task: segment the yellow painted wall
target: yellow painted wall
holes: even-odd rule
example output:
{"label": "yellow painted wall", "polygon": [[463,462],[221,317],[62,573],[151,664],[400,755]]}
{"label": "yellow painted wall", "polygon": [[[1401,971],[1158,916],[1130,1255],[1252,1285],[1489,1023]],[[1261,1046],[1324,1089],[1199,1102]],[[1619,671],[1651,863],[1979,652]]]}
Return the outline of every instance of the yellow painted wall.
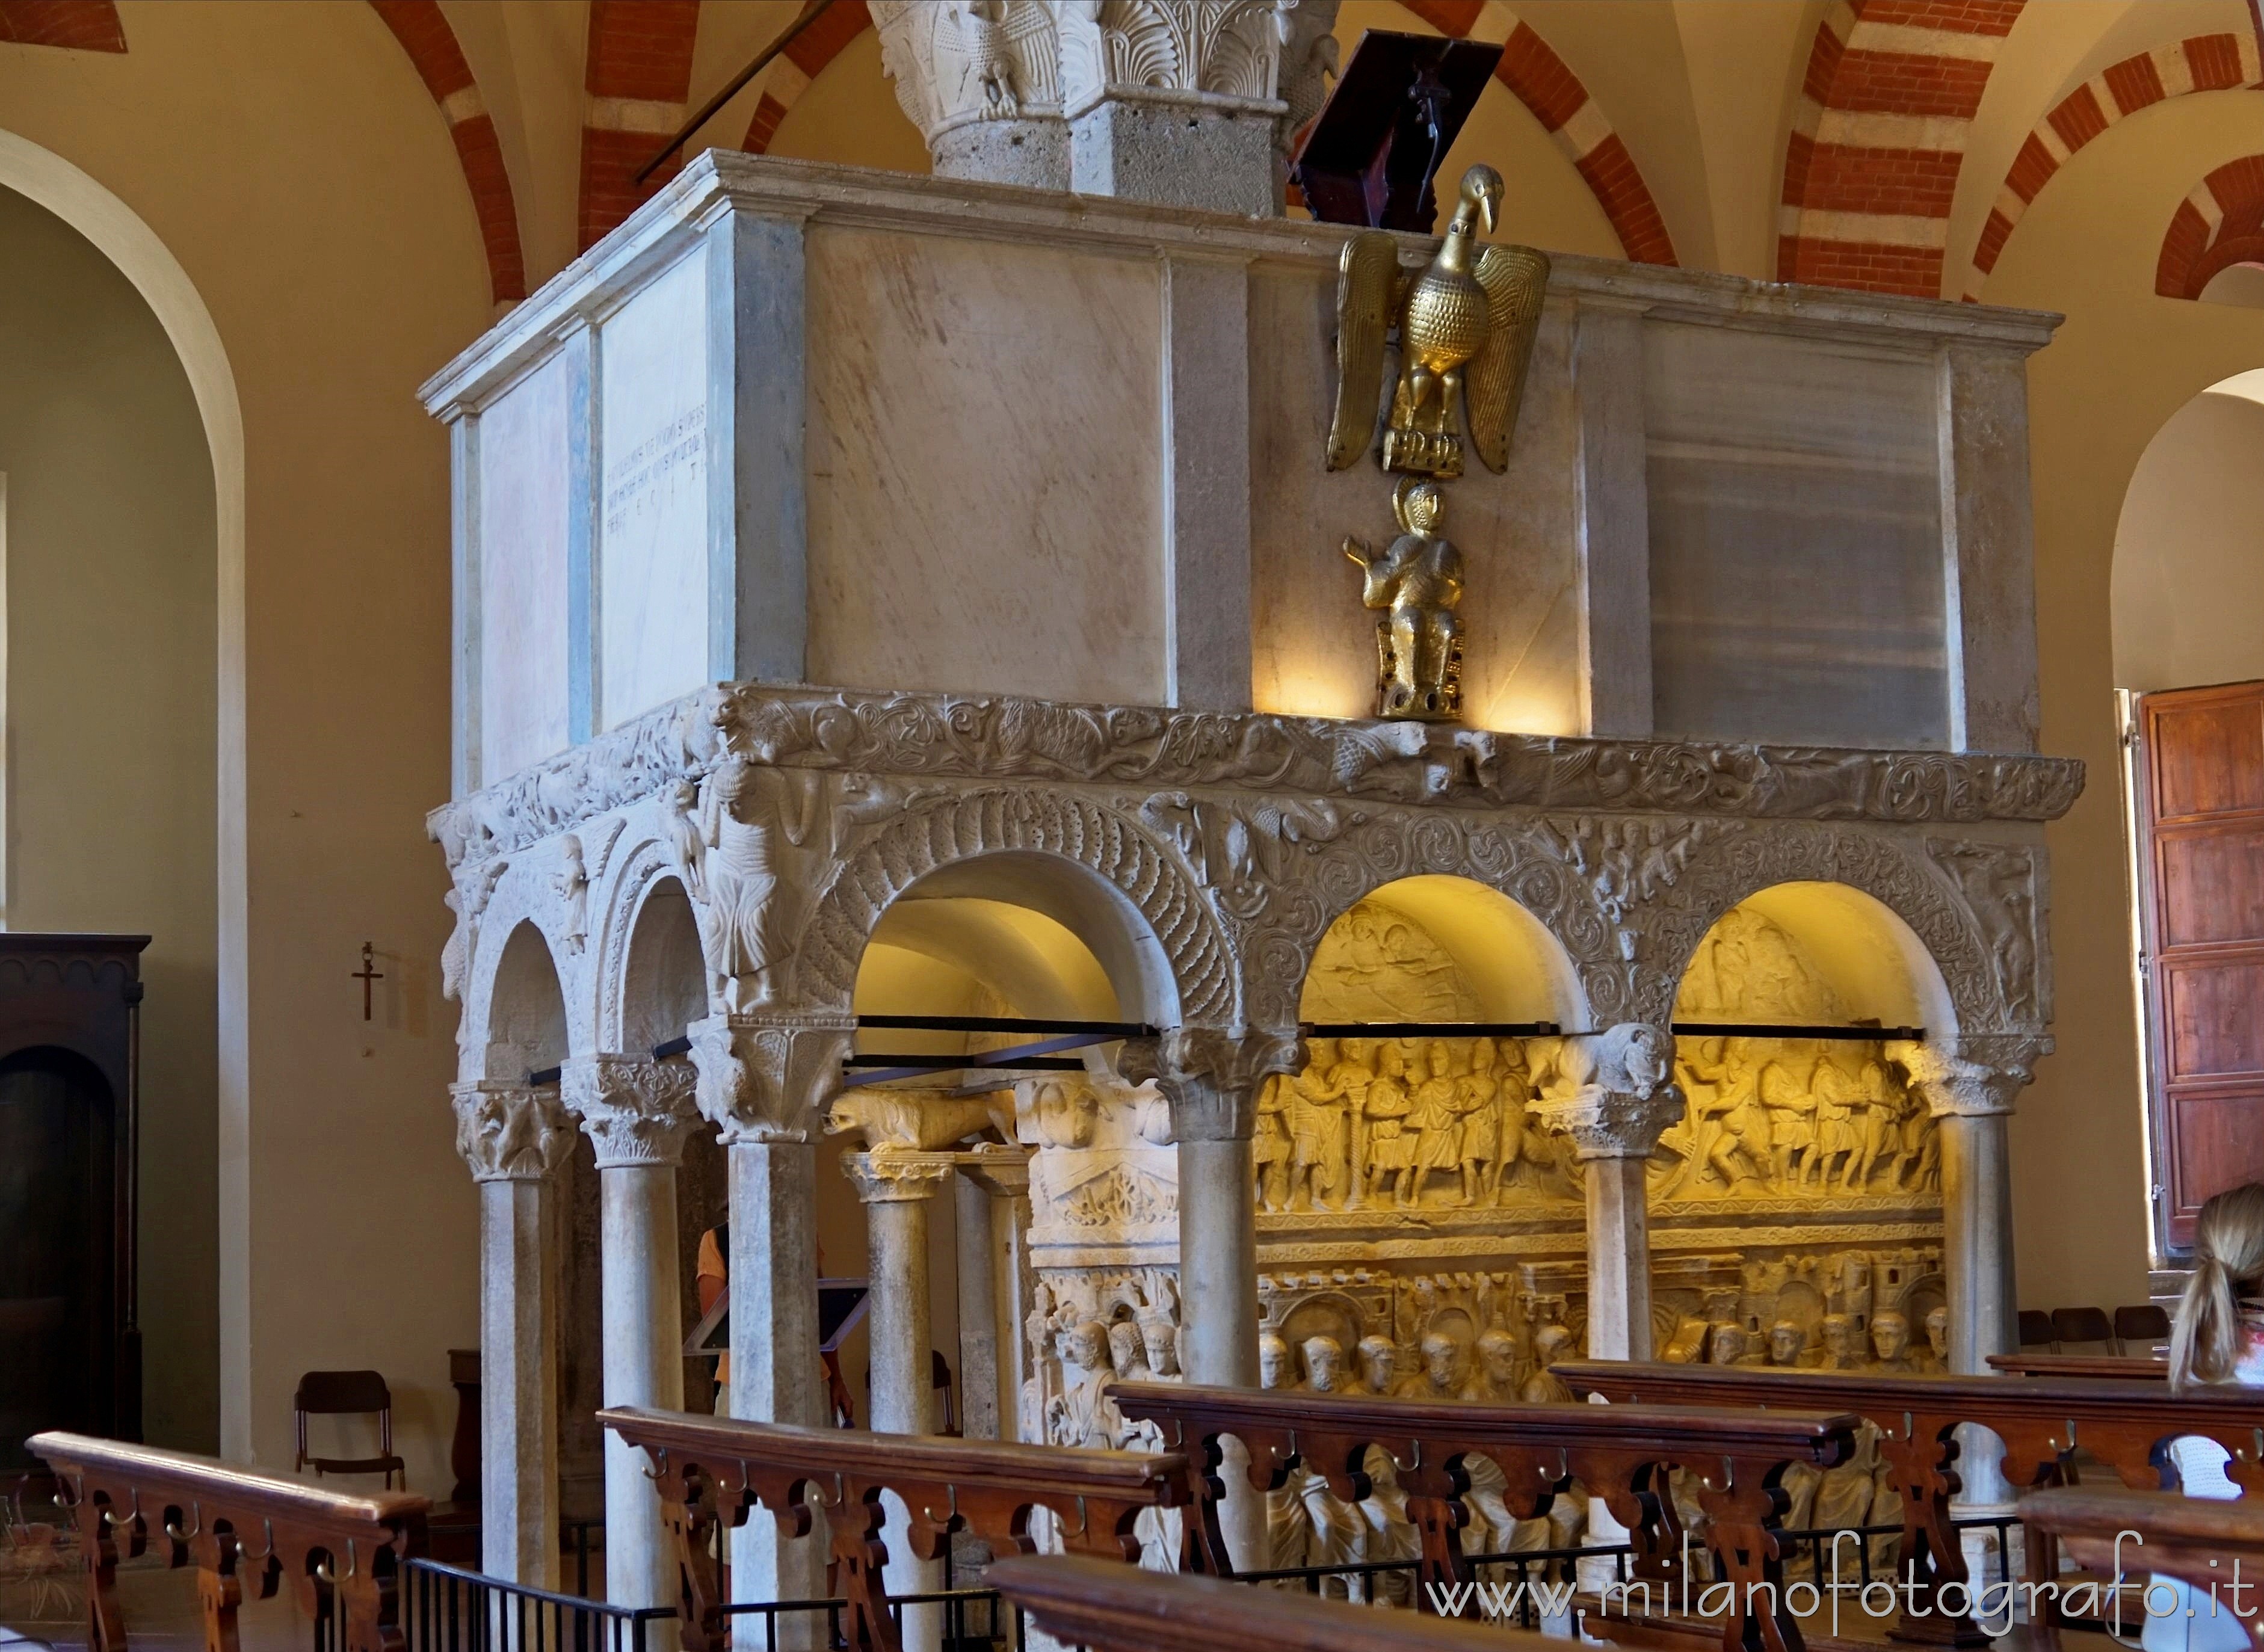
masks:
{"label": "yellow painted wall", "polygon": [[14,931],[146,932],[141,1092],[141,1294],[147,1438],[207,1452],[217,1445],[215,764],[216,531],[212,463],[193,395],[158,320],[121,272],[66,223],[20,195],[0,188],[0,477],[4,477],[7,838],[6,925]]}

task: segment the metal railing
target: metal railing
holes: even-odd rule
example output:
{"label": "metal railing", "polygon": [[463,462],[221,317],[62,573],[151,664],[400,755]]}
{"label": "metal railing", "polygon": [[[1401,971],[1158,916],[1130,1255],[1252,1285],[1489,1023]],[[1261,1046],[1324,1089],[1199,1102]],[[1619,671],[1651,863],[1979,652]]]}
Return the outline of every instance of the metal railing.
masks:
{"label": "metal railing", "polygon": [[[508,1583],[475,1571],[426,1559],[414,1557],[402,1564],[403,1627],[410,1652],[646,1652],[650,1624],[678,1616],[671,1607],[631,1608]],[[317,1614],[316,1652],[332,1652],[323,1636],[323,1614]]]}

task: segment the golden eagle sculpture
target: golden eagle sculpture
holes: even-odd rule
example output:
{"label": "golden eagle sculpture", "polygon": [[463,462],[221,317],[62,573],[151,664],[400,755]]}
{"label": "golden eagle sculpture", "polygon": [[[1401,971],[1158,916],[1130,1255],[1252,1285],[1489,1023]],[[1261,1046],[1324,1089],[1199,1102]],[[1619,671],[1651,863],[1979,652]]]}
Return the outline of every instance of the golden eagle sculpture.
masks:
{"label": "golden eagle sculpture", "polygon": [[1476,165],[1462,179],[1457,206],[1441,245],[1427,267],[1414,274],[1400,270],[1395,236],[1372,230],[1351,238],[1341,256],[1338,296],[1338,387],[1326,460],[1330,470],[1346,469],[1367,451],[1376,430],[1387,349],[1396,335],[1400,365],[1382,435],[1381,461],[1386,471],[1438,477],[1458,477],[1463,469],[1457,403],[1465,409],[1470,438],[1482,462],[1496,474],[1506,469],[1520,395],[1540,320],[1550,265],[1546,255],[1527,247],[1478,243],[1479,223],[1491,232],[1504,187],[1500,174],[1490,166]]}

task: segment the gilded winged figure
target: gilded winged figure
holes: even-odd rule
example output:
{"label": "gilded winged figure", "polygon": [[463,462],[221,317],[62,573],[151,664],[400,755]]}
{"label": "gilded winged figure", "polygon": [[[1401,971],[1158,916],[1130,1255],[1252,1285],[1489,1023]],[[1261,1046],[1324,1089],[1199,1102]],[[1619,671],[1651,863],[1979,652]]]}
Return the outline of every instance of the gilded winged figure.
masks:
{"label": "gilded winged figure", "polygon": [[1400,361],[1382,434],[1382,463],[1387,471],[1443,477],[1462,474],[1462,446],[1455,409],[1462,402],[1480,461],[1498,474],[1506,467],[1520,397],[1542,313],[1550,265],[1546,255],[1527,247],[1478,243],[1479,227],[1491,231],[1505,185],[1498,170],[1477,164],[1462,178],[1456,208],[1439,250],[1420,272],[1402,272],[1394,235],[1382,231],[1363,232],[1346,243],[1340,261],[1338,301],[1338,388],[1328,450],[1329,469],[1348,468],[1369,448],[1381,408],[1384,360],[1395,335]]}

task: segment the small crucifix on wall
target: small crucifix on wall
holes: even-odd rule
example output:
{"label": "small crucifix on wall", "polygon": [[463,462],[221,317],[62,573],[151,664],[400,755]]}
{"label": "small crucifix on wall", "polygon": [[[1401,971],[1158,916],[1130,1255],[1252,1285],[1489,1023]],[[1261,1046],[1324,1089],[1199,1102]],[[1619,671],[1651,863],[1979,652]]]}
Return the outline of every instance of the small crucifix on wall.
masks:
{"label": "small crucifix on wall", "polygon": [[364,988],[364,1018],[366,1022],[373,1019],[373,988],[376,982],[387,978],[382,973],[375,971],[374,966],[374,944],[366,941],[361,950],[362,968],[351,977],[361,981]]}

